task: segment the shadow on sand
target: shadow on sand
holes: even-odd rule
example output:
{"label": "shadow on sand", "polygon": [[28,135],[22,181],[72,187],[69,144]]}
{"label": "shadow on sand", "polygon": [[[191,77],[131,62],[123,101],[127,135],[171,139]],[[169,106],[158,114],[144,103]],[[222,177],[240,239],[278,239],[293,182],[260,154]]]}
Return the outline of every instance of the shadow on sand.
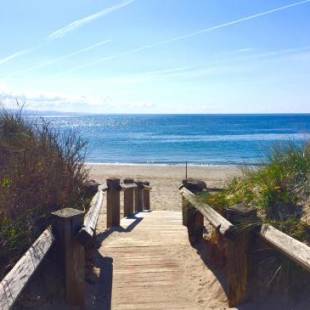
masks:
{"label": "shadow on sand", "polygon": [[[303,310],[310,309],[310,299],[309,290],[302,290],[293,296],[284,291],[273,292],[272,289],[268,294],[268,288],[266,288],[266,292],[258,292],[256,287],[252,285],[250,289],[250,295],[247,301],[240,305],[233,308],[233,309],[244,310]],[[225,261],[223,257],[208,240],[202,239],[202,240],[191,246],[195,248],[201,259],[207,267],[207,268],[211,270],[221,285],[227,297],[228,289],[228,285],[225,273]],[[262,279],[257,280],[261,281]]]}

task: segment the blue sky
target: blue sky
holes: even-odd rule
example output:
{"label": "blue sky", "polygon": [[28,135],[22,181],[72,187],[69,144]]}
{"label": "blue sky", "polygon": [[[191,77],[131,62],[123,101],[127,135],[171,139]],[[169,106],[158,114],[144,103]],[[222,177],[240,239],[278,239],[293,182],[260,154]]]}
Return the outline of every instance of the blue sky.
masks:
{"label": "blue sky", "polygon": [[17,99],[31,109],[107,113],[273,113],[310,112],[310,1],[275,0],[95,0],[40,1],[36,0],[11,0],[1,2],[0,17],[0,101],[7,106],[12,106]]}

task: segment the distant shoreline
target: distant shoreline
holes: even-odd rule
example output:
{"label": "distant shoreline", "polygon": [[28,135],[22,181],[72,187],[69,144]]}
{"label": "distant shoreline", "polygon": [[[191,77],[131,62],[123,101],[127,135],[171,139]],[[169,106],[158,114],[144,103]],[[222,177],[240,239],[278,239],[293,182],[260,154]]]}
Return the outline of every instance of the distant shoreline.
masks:
{"label": "distant shoreline", "polygon": [[[185,162],[181,163],[129,163],[131,162],[125,163],[120,163],[116,162],[112,163],[108,162],[86,162],[84,163],[88,166],[127,166],[148,167],[185,167],[186,163]],[[193,163],[187,162],[188,167],[200,167],[205,168],[203,167],[218,168],[225,167],[230,168],[251,167],[257,167],[264,166],[264,164],[243,163],[239,164],[231,163],[233,164],[225,163],[227,164],[222,164],[218,163],[218,164]]]}

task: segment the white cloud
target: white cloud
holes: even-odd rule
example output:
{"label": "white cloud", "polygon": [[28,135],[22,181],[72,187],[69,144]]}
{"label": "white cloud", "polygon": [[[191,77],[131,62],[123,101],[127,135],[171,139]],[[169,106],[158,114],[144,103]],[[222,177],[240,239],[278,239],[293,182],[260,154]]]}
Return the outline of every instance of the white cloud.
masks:
{"label": "white cloud", "polygon": [[7,108],[16,108],[17,101],[20,104],[25,105],[25,108],[35,110],[47,110],[69,112],[73,111],[86,112],[97,112],[105,107],[109,107],[108,98],[103,96],[99,97],[73,96],[69,96],[65,94],[58,93],[44,92],[34,92],[30,91],[24,92],[17,92],[9,88],[5,85],[3,83],[0,87],[0,104]]}
{"label": "white cloud", "polygon": [[54,40],[59,39],[63,37],[68,33],[78,29],[79,28],[96,20],[113,12],[121,9],[126,7],[135,1],[136,0],[129,0],[124,2],[123,2],[113,6],[107,8],[96,13],[83,18],[77,20],[53,32],[48,35],[48,39],[50,40]]}

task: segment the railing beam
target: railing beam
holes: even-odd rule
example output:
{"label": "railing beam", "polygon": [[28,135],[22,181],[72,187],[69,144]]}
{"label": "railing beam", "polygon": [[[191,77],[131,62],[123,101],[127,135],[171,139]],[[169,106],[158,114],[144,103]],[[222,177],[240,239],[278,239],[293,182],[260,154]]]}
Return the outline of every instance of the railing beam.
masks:
{"label": "railing beam", "polygon": [[[194,207],[191,203],[183,197],[182,202],[183,225],[187,226],[188,230],[189,238],[191,244],[193,245],[198,242],[203,238],[204,222],[204,218],[200,211]],[[201,192],[207,188],[205,182],[197,180],[191,180],[187,179],[182,182],[184,187],[192,192],[196,194]]]}

